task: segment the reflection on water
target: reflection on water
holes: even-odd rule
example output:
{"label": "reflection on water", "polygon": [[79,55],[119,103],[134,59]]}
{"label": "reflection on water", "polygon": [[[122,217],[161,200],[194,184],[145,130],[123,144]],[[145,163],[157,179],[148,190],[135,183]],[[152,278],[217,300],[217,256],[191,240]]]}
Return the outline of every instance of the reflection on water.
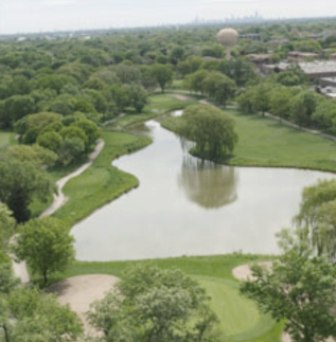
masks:
{"label": "reflection on water", "polygon": [[211,209],[219,208],[229,204],[237,200],[237,183],[238,179],[236,170],[232,167],[217,165],[211,162],[201,160],[186,154],[183,158],[181,173],[178,176],[178,183],[181,188],[183,188],[187,196],[190,200],[204,208]]}
{"label": "reflection on water", "polygon": [[292,218],[298,211],[303,187],[314,184],[318,179],[331,179],[333,175],[320,172],[290,169],[252,168],[230,168],[201,162],[197,159],[187,154],[186,149],[190,148],[190,143],[186,142],[181,145],[180,139],[172,133],[164,129],[156,121],[150,121],[142,128],[138,128],[137,133],[150,135],[153,139],[153,144],[131,155],[124,156],[112,163],[117,167],[136,176],[140,182],[139,187],[102,208],[73,228],[72,233],[75,238],[76,256],[78,260],[93,261],[122,260],[171,257],[185,255],[205,255],[229,253],[241,250],[247,253],[269,254],[278,252],[275,235],[281,228],[290,226]]}

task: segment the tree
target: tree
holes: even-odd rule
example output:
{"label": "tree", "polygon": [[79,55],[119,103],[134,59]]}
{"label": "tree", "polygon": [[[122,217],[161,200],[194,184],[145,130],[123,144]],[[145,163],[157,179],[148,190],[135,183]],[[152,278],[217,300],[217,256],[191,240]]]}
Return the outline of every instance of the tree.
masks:
{"label": "tree", "polygon": [[323,255],[334,261],[336,257],[336,216],[335,212],[336,204],[336,183],[333,179],[329,181],[321,181],[316,185],[304,189],[300,210],[296,218],[296,222],[302,229],[302,233],[304,238],[319,256]]}
{"label": "tree", "polygon": [[15,221],[13,217],[12,216],[12,212],[8,209],[6,205],[0,202],[0,251],[6,247],[10,237],[14,232],[15,225]]}
{"label": "tree", "polygon": [[25,117],[20,120],[16,123],[15,128],[16,132],[20,135],[20,142],[27,144],[31,144],[36,142],[37,136],[42,132],[49,126],[61,123],[61,119],[62,119],[61,115],[55,113],[49,112],[39,112],[41,113],[32,114]]}
{"label": "tree", "polygon": [[203,81],[202,89],[205,94],[216,103],[219,105],[225,105],[229,99],[233,97],[235,92],[236,88],[235,82],[227,76],[219,72],[213,71],[208,74]]}
{"label": "tree", "polygon": [[292,99],[290,103],[291,105],[291,117],[293,121],[300,125],[307,126],[311,124],[312,120],[312,116],[316,109],[317,103],[317,96],[309,90],[302,91],[294,97]]}
{"label": "tree", "polygon": [[133,84],[128,87],[129,100],[129,104],[133,107],[134,107],[137,113],[141,113],[142,112],[144,107],[147,103],[148,99],[148,94],[144,88],[141,85]]}
{"label": "tree", "polygon": [[69,235],[68,229],[62,221],[52,218],[43,218],[45,219],[34,220],[30,221],[21,227],[14,252],[19,260],[26,260],[34,273],[40,275],[43,281],[43,285],[47,284],[50,274],[60,271],[64,271],[69,264],[73,259],[74,255],[73,242],[73,237]]}
{"label": "tree", "polygon": [[89,318],[92,324],[104,332],[104,341],[134,341],[151,342],[158,341],[162,342],[177,341],[217,341],[218,337],[214,330],[218,320],[209,307],[209,299],[202,288],[194,281],[178,270],[161,270],[155,267],[136,267],[129,270],[118,284],[117,289],[112,291],[102,300],[95,303],[89,314]]}
{"label": "tree", "polygon": [[27,115],[35,112],[35,103],[33,98],[29,95],[14,95],[4,101],[4,105],[2,111],[0,114],[0,123],[5,127],[10,127],[18,120]]}
{"label": "tree", "polygon": [[1,309],[0,324],[5,332],[5,342],[23,342],[27,341],[36,342],[53,342],[57,341],[62,342],[78,340],[82,333],[82,326],[77,316],[68,307],[60,305],[54,296],[44,294],[34,289],[14,289],[8,294],[0,294],[0,305]]}
{"label": "tree", "polygon": [[158,85],[160,86],[162,94],[163,92],[164,94],[165,87],[166,89],[167,84],[171,83],[173,79],[173,72],[171,66],[164,64],[157,64],[152,66],[151,72]]}
{"label": "tree", "polygon": [[15,159],[22,162],[29,162],[34,164],[40,167],[46,168],[50,167],[54,165],[57,159],[57,155],[52,151],[39,145],[35,144],[36,145],[12,145],[6,148],[4,153],[8,159]]}
{"label": "tree", "polygon": [[207,105],[194,105],[187,108],[183,117],[182,117],[184,124],[181,130],[182,135],[195,142],[196,144],[194,151],[196,155],[200,156],[201,158],[213,160],[221,160],[231,155],[238,138],[234,130],[234,121],[224,113],[215,107]]}
{"label": "tree", "polygon": [[52,183],[47,174],[44,170],[32,163],[28,162],[23,162],[4,156],[0,157],[0,201],[6,204],[13,213],[18,222],[23,222],[29,219],[30,215],[29,207],[34,197],[42,199],[42,200],[48,198],[52,191]]}
{"label": "tree", "polygon": [[241,289],[243,293],[257,302],[263,312],[271,314],[276,321],[286,320],[286,330],[295,342],[317,342],[324,341],[330,336],[336,336],[336,318],[334,312],[336,305],[336,266],[323,257],[316,256],[306,243],[302,240],[300,230],[294,234],[284,231],[281,236],[280,243],[284,252],[273,264],[272,271],[256,266],[252,269],[255,280],[244,283]]}
{"label": "tree", "polygon": [[295,96],[296,91],[294,89],[294,92],[291,88],[280,86],[282,87],[276,87],[271,91],[269,101],[269,105],[271,113],[282,118],[289,118],[290,114],[291,108],[290,102],[293,96]]}
{"label": "tree", "polygon": [[199,93],[204,93],[204,81],[206,78],[208,74],[209,73],[205,70],[200,70],[188,75],[185,80],[186,87],[190,90],[196,92],[196,93],[201,92]]}

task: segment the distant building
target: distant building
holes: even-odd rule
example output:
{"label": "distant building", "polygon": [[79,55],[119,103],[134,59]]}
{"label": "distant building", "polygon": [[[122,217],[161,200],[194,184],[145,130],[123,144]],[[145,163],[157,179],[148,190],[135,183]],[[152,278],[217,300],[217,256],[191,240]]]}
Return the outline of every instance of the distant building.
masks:
{"label": "distant building", "polygon": [[319,56],[319,54],[310,52],[292,51],[288,53],[288,58],[294,60],[298,61],[311,60],[317,59]]}
{"label": "distant building", "polygon": [[311,80],[323,80],[327,82],[336,77],[336,60],[315,60],[317,61],[307,62],[290,63],[288,62],[281,62],[277,64],[268,64],[264,65],[262,69],[265,73],[280,72],[286,71],[290,66],[295,65],[299,66],[305,75]]}
{"label": "distant building", "polygon": [[262,39],[261,40],[261,35],[257,33],[250,33],[248,34],[244,34],[240,35],[240,38],[243,39],[254,41],[261,41]]}
{"label": "distant building", "polygon": [[272,58],[272,54],[250,54],[246,55],[247,60],[248,59],[253,63],[257,65],[265,64],[271,62]]}
{"label": "distant building", "polygon": [[336,77],[323,77],[319,79],[319,84],[322,86],[332,86],[336,87]]}
{"label": "distant building", "polygon": [[285,71],[289,68],[291,64],[286,62],[281,62],[277,64],[265,64],[262,66],[262,70],[265,74],[276,73],[277,73]]}
{"label": "distant building", "polygon": [[328,60],[330,61],[323,61],[319,60],[321,61],[307,62],[303,62],[298,64],[302,71],[312,80],[321,79],[321,78],[330,77],[336,77],[336,61]]}

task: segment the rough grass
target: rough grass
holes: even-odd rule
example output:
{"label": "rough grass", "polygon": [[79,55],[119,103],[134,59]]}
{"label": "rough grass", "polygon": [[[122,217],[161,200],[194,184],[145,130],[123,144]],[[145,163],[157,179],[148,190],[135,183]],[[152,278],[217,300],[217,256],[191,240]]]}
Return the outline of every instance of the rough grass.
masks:
{"label": "rough grass", "polygon": [[[250,255],[232,254],[232,255],[200,257],[188,257],[164,259],[140,261],[114,262],[75,262],[62,277],[69,277],[77,275],[90,274],[111,274],[122,278],[125,270],[131,266],[140,265],[154,265],[166,269],[176,268],[180,269],[188,274],[198,281],[204,287],[211,298],[211,304],[213,309],[220,319],[220,326],[223,337],[223,341],[242,342],[276,342],[281,340],[282,324],[276,324],[267,316],[260,313],[255,303],[244,297],[239,292],[239,284],[232,276],[232,269],[236,266],[261,259],[260,257]],[[264,256],[261,260],[266,260]]]}

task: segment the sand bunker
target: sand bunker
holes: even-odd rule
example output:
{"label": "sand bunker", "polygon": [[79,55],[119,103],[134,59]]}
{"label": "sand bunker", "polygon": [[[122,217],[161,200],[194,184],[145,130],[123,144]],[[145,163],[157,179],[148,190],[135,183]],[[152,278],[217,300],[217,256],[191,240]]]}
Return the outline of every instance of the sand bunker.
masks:
{"label": "sand bunker", "polygon": [[84,325],[86,335],[96,335],[97,331],[89,325],[86,315],[92,303],[103,298],[116,284],[118,280],[116,277],[107,275],[87,275],[83,276],[78,276],[70,278],[52,285],[48,290],[57,296],[59,302],[64,305],[68,304],[73,311],[78,314]]}

